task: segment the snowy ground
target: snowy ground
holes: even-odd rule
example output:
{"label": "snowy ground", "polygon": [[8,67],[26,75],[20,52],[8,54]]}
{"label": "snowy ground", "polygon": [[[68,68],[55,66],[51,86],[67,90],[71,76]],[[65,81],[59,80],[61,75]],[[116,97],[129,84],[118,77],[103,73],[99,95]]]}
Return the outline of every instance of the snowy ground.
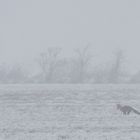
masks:
{"label": "snowy ground", "polygon": [[0,88],[0,140],[140,140],[140,116],[133,114],[128,115],[130,116],[123,116],[116,108],[116,103],[119,103],[131,105],[139,110],[140,110],[140,85],[75,85],[1,85]]}

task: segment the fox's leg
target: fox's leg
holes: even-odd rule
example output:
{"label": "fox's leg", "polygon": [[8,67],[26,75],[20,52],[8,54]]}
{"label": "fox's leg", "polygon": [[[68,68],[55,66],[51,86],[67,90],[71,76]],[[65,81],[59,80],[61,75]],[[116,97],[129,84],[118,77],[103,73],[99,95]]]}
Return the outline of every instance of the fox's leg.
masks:
{"label": "fox's leg", "polygon": [[122,111],[123,115],[127,114],[123,111],[123,113]]}
{"label": "fox's leg", "polygon": [[125,116],[126,114],[127,116],[127,112],[126,111],[123,112]]}
{"label": "fox's leg", "polygon": [[128,111],[127,113],[129,116],[130,112],[130,111]]}

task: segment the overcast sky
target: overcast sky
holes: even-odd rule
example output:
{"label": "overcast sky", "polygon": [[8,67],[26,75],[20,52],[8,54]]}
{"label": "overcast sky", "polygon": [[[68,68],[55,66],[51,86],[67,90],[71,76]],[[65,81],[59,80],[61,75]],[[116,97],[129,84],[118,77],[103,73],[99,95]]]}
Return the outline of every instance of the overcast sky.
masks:
{"label": "overcast sky", "polygon": [[127,60],[128,70],[134,72],[140,69],[140,0],[0,0],[0,62],[13,63],[24,63],[28,65],[36,60],[37,55],[45,49],[45,47],[52,46],[58,46],[62,47],[67,51],[68,49],[83,46],[89,42],[94,49],[93,54],[95,52],[97,57],[100,53],[100,57],[97,59],[102,59],[107,58],[109,53],[114,50],[118,47],[123,49]]}

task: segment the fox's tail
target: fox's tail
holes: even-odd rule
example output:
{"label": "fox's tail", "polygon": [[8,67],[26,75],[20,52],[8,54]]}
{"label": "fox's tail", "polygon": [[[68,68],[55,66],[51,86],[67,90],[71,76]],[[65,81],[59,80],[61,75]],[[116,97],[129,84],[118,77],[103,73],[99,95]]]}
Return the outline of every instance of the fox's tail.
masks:
{"label": "fox's tail", "polygon": [[133,108],[133,112],[136,114],[140,115],[140,112]]}

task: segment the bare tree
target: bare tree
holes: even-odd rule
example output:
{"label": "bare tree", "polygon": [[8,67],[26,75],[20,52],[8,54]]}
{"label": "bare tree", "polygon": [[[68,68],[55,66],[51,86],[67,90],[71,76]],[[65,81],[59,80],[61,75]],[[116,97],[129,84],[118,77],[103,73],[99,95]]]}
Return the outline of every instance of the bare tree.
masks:
{"label": "bare tree", "polygon": [[42,75],[43,75],[44,82],[50,83],[53,82],[53,78],[54,78],[53,76],[57,65],[58,59],[58,57],[61,51],[61,48],[53,47],[49,47],[46,52],[40,54],[39,65],[42,71]]}
{"label": "bare tree", "polygon": [[6,64],[1,64],[0,67],[0,83],[7,83],[8,79],[7,77],[8,69]]}
{"label": "bare tree", "polygon": [[140,83],[140,69],[139,71],[135,73],[135,74],[131,76],[129,82],[132,83]]}
{"label": "bare tree", "polygon": [[10,68],[7,74],[7,77],[8,81],[6,82],[11,83],[23,83],[27,82],[28,76],[27,77],[27,72],[24,70],[23,69],[20,65],[13,65],[11,69]]}
{"label": "bare tree", "polygon": [[91,57],[89,50],[90,47],[89,44],[85,47],[76,49],[75,51],[76,55],[76,58],[74,60],[72,74],[71,72],[72,78],[72,82],[78,83],[82,83],[85,82],[87,74],[87,70]]}
{"label": "bare tree", "polygon": [[108,78],[108,69],[105,68],[101,69],[96,69],[95,67],[95,71],[94,69],[92,76],[93,74],[94,83],[99,83],[97,84],[102,83],[107,83],[108,81],[107,82]]}
{"label": "bare tree", "polygon": [[123,51],[122,50],[118,50],[115,54],[115,60],[111,68],[109,75],[109,82],[112,83],[118,83],[119,81],[120,76],[122,73],[121,68],[123,60]]}

